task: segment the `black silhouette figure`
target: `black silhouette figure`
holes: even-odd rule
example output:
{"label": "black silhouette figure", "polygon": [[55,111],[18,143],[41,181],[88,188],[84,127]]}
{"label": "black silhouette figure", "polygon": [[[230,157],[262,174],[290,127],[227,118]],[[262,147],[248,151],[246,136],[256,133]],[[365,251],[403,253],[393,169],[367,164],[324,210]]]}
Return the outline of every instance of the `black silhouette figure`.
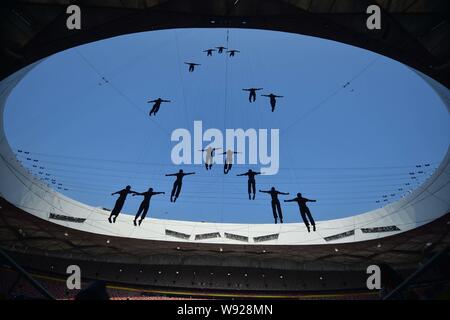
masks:
{"label": "black silhouette figure", "polygon": [[167,174],[164,176],[176,176],[176,179],[173,185],[170,201],[175,203],[180,194],[182,186],[182,181],[184,176],[188,175],[192,175],[196,173],[194,172],[188,173],[184,173],[182,169],[180,169],[178,173],[171,174]]}
{"label": "black silhouette figure", "polygon": [[241,51],[237,50],[228,50],[227,53],[229,53],[229,57],[234,57],[235,55],[235,53],[239,53]]}
{"label": "black silhouette figure", "polygon": [[226,157],[224,165],[224,174],[229,174],[227,173],[231,170],[233,161],[233,155],[236,154],[240,153],[241,152],[237,152],[230,150],[232,149],[229,149],[225,152],[221,153],[221,155],[226,155]]}
{"label": "black silhouette figure", "polygon": [[144,196],[144,198],[140,205],[140,206],[134,220],[134,224],[136,227],[136,221],[141,215],[141,219],[139,221],[139,226],[145,218],[149,209],[150,201],[153,195],[161,194],[165,194],[165,192],[155,192],[154,193],[153,188],[149,188],[148,191],[140,193],[136,192],[132,194],[132,196],[141,195],[139,196]]}
{"label": "black silhouette figure", "polygon": [[202,51],[207,53],[207,56],[212,56],[212,52],[214,51],[218,51],[215,49],[209,49]]}
{"label": "black silhouette figure", "polygon": [[171,102],[170,100],[166,100],[159,98],[158,99],[149,101],[146,103],[154,103],[152,108],[149,113],[149,116],[152,116],[152,113],[155,117],[156,115],[156,114],[159,110],[162,102],[166,102],[167,103]]}
{"label": "black silhouette figure", "polygon": [[246,89],[241,89],[244,91],[248,91],[249,93],[249,102],[251,103],[256,101],[256,91],[262,90],[264,88],[248,88]]}
{"label": "black silhouette figure", "polygon": [[255,176],[261,174],[260,172],[255,172],[250,169],[245,173],[243,174],[239,174],[236,176],[248,176],[248,190],[249,200],[251,200],[252,199],[251,195],[253,191],[253,201],[255,199],[256,189],[256,185]]}
{"label": "black silhouette figure", "polygon": [[218,53],[221,54],[222,54],[224,49],[228,49],[226,47],[220,46],[215,48],[218,49]]}
{"label": "black silhouette figure", "polygon": [[119,194],[119,198],[116,201],[115,205],[112,211],[108,220],[111,223],[116,222],[117,217],[120,213],[122,209],[126,199],[127,195],[131,193],[135,193],[136,192],[131,190],[131,186],[127,185],[126,188],[116,192],[112,193],[111,195]]}
{"label": "black silhouette figure", "polygon": [[[316,200],[312,200],[305,198],[303,198],[301,193],[297,193],[297,197],[289,200],[284,200],[284,202],[297,202],[299,206],[300,212],[303,220],[308,230],[309,233],[310,231],[310,223],[313,227],[313,231],[316,231],[315,223],[313,219],[309,209],[306,205],[306,202],[316,202]],[[306,214],[308,216],[308,220],[306,216]],[[308,221],[309,218],[309,223]]]}
{"label": "black silhouette figure", "polygon": [[266,193],[270,194],[272,199],[271,202],[272,209],[275,222],[276,225],[277,223],[277,217],[279,217],[280,221],[280,223],[283,223],[283,219],[281,207],[278,197],[279,194],[284,195],[289,195],[289,193],[280,192],[273,187],[271,189],[267,191],[259,190],[259,192]]}
{"label": "black silhouette figure", "polygon": [[272,112],[274,112],[276,104],[276,98],[281,98],[284,96],[280,96],[270,93],[272,94],[267,95],[263,95],[261,96],[269,97],[270,99],[270,103]]}
{"label": "black silhouette figure", "polygon": [[213,161],[215,154],[215,150],[222,149],[220,148],[216,148],[208,147],[207,149],[203,149],[199,151],[206,152],[206,156],[205,163],[206,170],[210,170],[212,169]]}
{"label": "black silhouette figure", "polygon": [[202,64],[193,63],[185,62],[185,64],[189,65],[189,70],[187,71],[192,72],[194,72],[195,66],[198,66]]}

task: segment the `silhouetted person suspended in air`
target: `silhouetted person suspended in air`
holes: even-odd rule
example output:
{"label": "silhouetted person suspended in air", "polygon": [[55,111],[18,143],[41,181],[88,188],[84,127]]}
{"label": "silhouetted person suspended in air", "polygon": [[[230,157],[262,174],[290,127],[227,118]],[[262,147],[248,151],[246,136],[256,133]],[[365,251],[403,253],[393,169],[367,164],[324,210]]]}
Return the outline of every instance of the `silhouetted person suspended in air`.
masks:
{"label": "silhouetted person suspended in air", "polygon": [[259,190],[259,192],[266,193],[270,194],[272,199],[271,202],[272,209],[275,222],[276,225],[277,223],[277,217],[279,217],[280,221],[280,223],[283,223],[283,219],[281,207],[278,197],[279,194],[284,195],[289,195],[289,193],[280,192],[273,187],[271,189],[267,191]]}
{"label": "silhouetted person suspended in air", "polygon": [[241,152],[237,152],[230,150],[232,149],[229,149],[225,152],[221,153],[221,155],[226,155],[226,157],[224,165],[224,174],[229,174],[227,173],[231,170],[233,161],[233,155],[236,154],[240,153]]}
{"label": "silhouetted person suspended in air", "polygon": [[270,103],[272,111],[273,112],[274,112],[276,104],[276,98],[281,98],[284,96],[280,96],[270,93],[272,94],[267,95],[263,95],[261,96],[269,97],[270,99]]}
{"label": "silhouetted person suspended in air", "polygon": [[215,49],[209,49],[202,51],[207,53],[207,56],[212,56],[212,52],[214,51],[218,51]]}
{"label": "silhouetted person suspended in air", "polygon": [[135,193],[136,192],[131,190],[131,186],[127,185],[126,188],[116,192],[112,193],[111,195],[119,194],[119,198],[117,199],[114,207],[112,211],[108,220],[111,223],[116,222],[117,217],[120,213],[122,209],[126,199],[127,195],[131,193]]}
{"label": "silhouetted person suspended in air", "polygon": [[246,89],[241,89],[244,91],[248,91],[249,93],[249,102],[251,103],[256,101],[256,91],[262,90],[264,88],[248,88]]}
{"label": "silhouetted person suspended in air", "polygon": [[158,99],[149,101],[146,103],[154,103],[152,108],[149,113],[149,116],[152,116],[152,113],[155,117],[156,115],[156,114],[159,110],[162,102],[166,102],[167,103],[171,102],[170,100],[166,100],[159,98]]}
{"label": "silhouetted person suspended in air", "polygon": [[218,53],[221,54],[222,54],[224,49],[228,49],[226,47],[220,46],[215,48],[218,49]]}
{"label": "silhouetted person suspended in air", "polygon": [[136,227],[136,221],[141,215],[141,219],[139,221],[139,226],[145,218],[149,209],[150,201],[153,195],[161,194],[165,194],[165,192],[155,192],[154,193],[153,188],[149,188],[148,191],[140,193],[138,192],[133,193],[132,196],[140,195],[145,197],[141,203],[137,213],[134,220],[134,224]]}
{"label": "silhouetted person suspended in air", "polygon": [[181,190],[183,177],[187,175],[192,175],[196,173],[194,172],[188,173],[184,173],[182,169],[180,169],[178,173],[171,174],[167,174],[164,176],[176,176],[176,179],[173,185],[170,201],[175,203],[180,194]]}
{"label": "silhouetted person suspended in air", "polygon": [[256,189],[256,185],[255,176],[261,174],[260,172],[255,172],[250,169],[245,173],[243,174],[239,174],[236,176],[248,176],[248,193],[250,201],[252,198],[251,195],[253,191],[253,200],[255,199]]}
{"label": "silhouetted person suspended in air", "polygon": [[205,163],[206,170],[211,170],[213,164],[213,160],[215,155],[215,150],[222,149],[220,148],[215,148],[209,147],[207,149],[203,149],[198,151],[206,152],[206,156]]}
{"label": "silhouetted person suspended in air", "polygon": [[[297,197],[289,200],[284,200],[284,202],[297,202],[299,206],[300,212],[303,220],[308,230],[309,233],[310,231],[310,223],[313,227],[313,231],[316,231],[315,223],[312,217],[309,209],[306,205],[306,202],[316,202],[316,200],[312,200],[305,198],[303,198],[301,193],[297,193]],[[306,214],[308,216],[308,220],[306,216]],[[309,218],[309,223],[308,221]]]}
{"label": "silhouetted person suspended in air", "polygon": [[185,64],[189,65],[189,69],[188,70],[189,72],[193,72],[195,68],[195,66],[198,66],[202,64],[193,63],[185,62]]}
{"label": "silhouetted person suspended in air", "polygon": [[229,57],[234,57],[235,55],[235,53],[239,53],[241,51],[237,50],[228,50],[227,53],[229,53]]}

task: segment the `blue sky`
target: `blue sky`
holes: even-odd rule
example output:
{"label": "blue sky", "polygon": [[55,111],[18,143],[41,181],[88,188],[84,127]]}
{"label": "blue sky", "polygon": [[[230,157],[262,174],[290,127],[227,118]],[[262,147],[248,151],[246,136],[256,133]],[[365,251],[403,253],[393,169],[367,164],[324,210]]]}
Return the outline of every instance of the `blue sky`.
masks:
{"label": "blue sky", "polygon": [[[170,141],[171,132],[178,128],[192,129],[194,120],[202,120],[204,128],[280,129],[280,171],[276,176],[257,176],[257,189],[268,189],[273,186],[292,195],[300,191],[307,197],[319,200],[309,206],[317,221],[345,217],[373,209],[396,199],[422,181],[431,173],[447,151],[450,134],[448,113],[439,98],[426,83],[407,67],[395,61],[361,49],[322,39],[270,31],[229,29],[228,47],[241,50],[233,59],[216,53],[208,58],[203,50],[227,43],[227,29],[184,29],[147,32],[118,37],[86,45],[51,56],[28,74],[9,97],[5,117],[6,132],[12,148],[25,151],[45,169],[33,168],[22,152],[17,155],[38,177],[49,177],[62,184],[62,193],[93,206],[112,208],[116,198],[109,195],[129,184],[134,190],[143,191],[150,187],[167,194],[152,198],[149,216],[158,218],[216,222],[269,223],[273,222],[269,195],[258,193],[255,201],[248,201],[246,179],[235,175],[257,166],[235,165],[229,175],[224,175],[220,164],[207,172],[203,166],[186,165],[181,168],[198,173],[185,179],[181,196],[176,204],[168,202],[173,179],[163,175],[180,169],[171,163],[171,150],[175,143]],[[285,97],[278,101],[276,112],[272,113],[267,99],[259,96],[254,104],[249,104],[247,95],[241,89],[246,87],[264,87],[264,93],[274,92]],[[145,102],[158,97],[169,99],[174,103],[164,104],[155,118],[148,118],[149,105]],[[300,221],[297,205],[282,203],[285,223]],[[142,197],[129,197],[123,211],[133,215]],[[192,73],[188,73],[185,60],[202,64]],[[418,178],[411,180],[410,171]]]}

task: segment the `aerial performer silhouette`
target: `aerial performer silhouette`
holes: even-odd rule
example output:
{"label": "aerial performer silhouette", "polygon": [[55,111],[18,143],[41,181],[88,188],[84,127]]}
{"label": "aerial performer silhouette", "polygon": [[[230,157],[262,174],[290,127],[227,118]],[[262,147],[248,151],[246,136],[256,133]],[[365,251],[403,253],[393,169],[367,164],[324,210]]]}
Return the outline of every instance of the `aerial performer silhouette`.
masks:
{"label": "aerial performer silhouette", "polygon": [[214,51],[218,51],[215,49],[209,49],[202,51],[207,53],[207,56],[212,56],[212,52]]}
{"label": "aerial performer silhouette", "polygon": [[283,219],[281,207],[280,202],[278,198],[278,195],[289,195],[289,193],[280,192],[273,187],[271,189],[267,191],[259,190],[259,192],[271,194],[271,203],[275,224],[277,224],[277,217],[279,217],[280,221],[280,223],[283,223]]}
{"label": "aerial performer silhouette", "polygon": [[139,221],[139,227],[145,218],[149,209],[150,201],[153,195],[164,194],[166,193],[164,192],[155,192],[154,193],[153,188],[149,188],[148,191],[140,193],[138,192],[133,193],[132,196],[141,195],[139,196],[144,196],[144,198],[140,205],[137,213],[134,220],[134,225],[137,226],[136,222],[140,215],[142,217]]}
{"label": "aerial performer silhouette", "polygon": [[189,67],[188,71],[190,72],[194,72],[195,66],[200,66],[201,64],[186,62],[184,63],[190,66]]}
{"label": "aerial performer silhouette", "polygon": [[274,112],[276,104],[276,98],[281,98],[284,96],[279,96],[272,93],[268,95],[263,95],[261,96],[269,97],[270,99],[270,103],[272,112]]}
{"label": "aerial performer silhouette", "polygon": [[136,192],[131,190],[131,186],[127,185],[126,188],[116,192],[112,193],[111,195],[119,194],[119,197],[116,201],[115,205],[112,211],[108,220],[111,223],[116,222],[117,217],[122,209],[126,199],[127,195],[131,193],[135,193]]}
{"label": "aerial performer silhouette", "polygon": [[[297,193],[297,197],[289,200],[284,200],[284,202],[297,202],[299,206],[300,212],[303,220],[308,230],[309,233],[310,231],[310,223],[313,227],[313,231],[316,231],[316,228],[315,223],[312,217],[309,209],[306,205],[306,202],[316,202],[316,200],[312,200],[305,198],[303,198],[301,193]],[[308,216],[308,220],[306,216],[306,214]],[[309,218],[309,223],[308,221]]]}
{"label": "aerial performer silhouette", "polygon": [[229,57],[234,57],[235,55],[235,53],[239,53],[241,51],[237,50],[228,50],[227,53],[229,53]]}
{"label": "aerial performer silhouette", "polygon": [[205,163],[206,170],[211,170],[213,164],[213,160],[215,155],[215,150],[222,149],[220,148],[212,148],[210,145],[207,149],[203,149],[199,151],[206,152],[206,156]]}
{"label": "aerial performer silhouette", "polygon": [[264,88],[247,88],[245,89],[241,89],[244,91],[248,91],[249,93],[249,102],[251,103],[256,101],[256,91],[262,90]]}
{"label": "aerial performer silhouette", "polygon": [[224,165],[224,174],[229,174],[227,173],[231,170],[233,161],[233,155],[236,154],[240,153],[241,152],[236,152],[230,149],[229,149],[225,152],[221,153],[221,155],[226,155],[226,157]]}
{"label": "aerial performer silhouette", "polygon": [[146,103],[154,103],[152,108],[149,113],[149,116],[152,116],[152,113],[155,117],[157,115],[155,114],[159,111],[161,104],[161,103],[165,102],[167,103],[171,102],[170,100],[166,100],[159,98],[158,99],[149,101]]}
{"label": "aerial performer silhouette", "polygon": [[171,194],[170,202],[176,202],[176,201],[179,196],[181,191],[182,183],[184,176],[188,175],[192,175],[196,173],[194,172],[188,173],[184,173],[182,169],[180,169],[178,173],[171,174],[167,174],[164,176],[175,176],[176,178],[175,182],[174,182]]}
{"label": "aerial performer silhouette", "polygon": [[[253,200],[255,199],[256,189],[256,185],[255,176],[261,174],[260,172],[255,172],[250,169],[245,173],[236,175],[239,176],[248,176],[248,191],[249,199],[250,201],[253,197]],[[251,195],[253,192],[253,196],[252,198]]]}
{"label": "aerial performer silhouette", "polygon": [[224,49],[228,49],[226,47],[220,46],[215,48],[218,49],[218,53],[221,54],[222,54]]}

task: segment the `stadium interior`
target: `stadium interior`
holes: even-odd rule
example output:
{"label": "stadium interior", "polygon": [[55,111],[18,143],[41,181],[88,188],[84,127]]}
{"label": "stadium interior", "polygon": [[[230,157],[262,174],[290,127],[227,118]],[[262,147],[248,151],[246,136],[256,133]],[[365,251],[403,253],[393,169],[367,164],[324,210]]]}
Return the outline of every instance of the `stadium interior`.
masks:
{"label": "stadium interior", "polygon": [[[395,232],[379,229],[367,230],[369,236],[358,241],[346,241],[347,235],[340,233],[319,244],[256,241],[241,244],[237,239],[198,241],[165,231],[164,239],[133,238],[107,232],[90,232],[78,227],[79,223],[61,215],[40,216],[22,206],[29,199],[23,190],[19,201],[5,189],[0,189],[0,299],[75,299],[81,290],[68,290],[66,284],[68,265],[78,265],[82,271],[82,290],[97,282],[105,283],[109,298],[114,300],[205,299],[333,299],[356,300],[401,299],[450,299],[450,270],[449,153],[433,181],[440,184],[439,190],[429,196],[440,196],[444,205],[429,209],[432,219],[422,224],[414,211],[407,231]],[[16,72],[53,54],[82,44],[134,32],[178,28],[247,28],[285,31],[329,39],[366,49],[394,59],[423,74],[450,107],[450,3],[445,0],[431,2],[424,0],[398,1],[376,0],[382,11],[387,27],[377,31],[368,30],[363,22],[367,17],[366,8],[374,1],[344,0],[317,1],[313,0],[224,0],[212,1],[179,0],[127,1],[80,1],[85,17],[82,30],[72,31],[55,26],[65,23],[67,6],[64,1],[42,0],[4,1],[0,17],[2,47],[0,69],[0,77],[6,88]],[[381,290],[369,290],[366,285],[368,265],[380,265],[383,274]]]}

